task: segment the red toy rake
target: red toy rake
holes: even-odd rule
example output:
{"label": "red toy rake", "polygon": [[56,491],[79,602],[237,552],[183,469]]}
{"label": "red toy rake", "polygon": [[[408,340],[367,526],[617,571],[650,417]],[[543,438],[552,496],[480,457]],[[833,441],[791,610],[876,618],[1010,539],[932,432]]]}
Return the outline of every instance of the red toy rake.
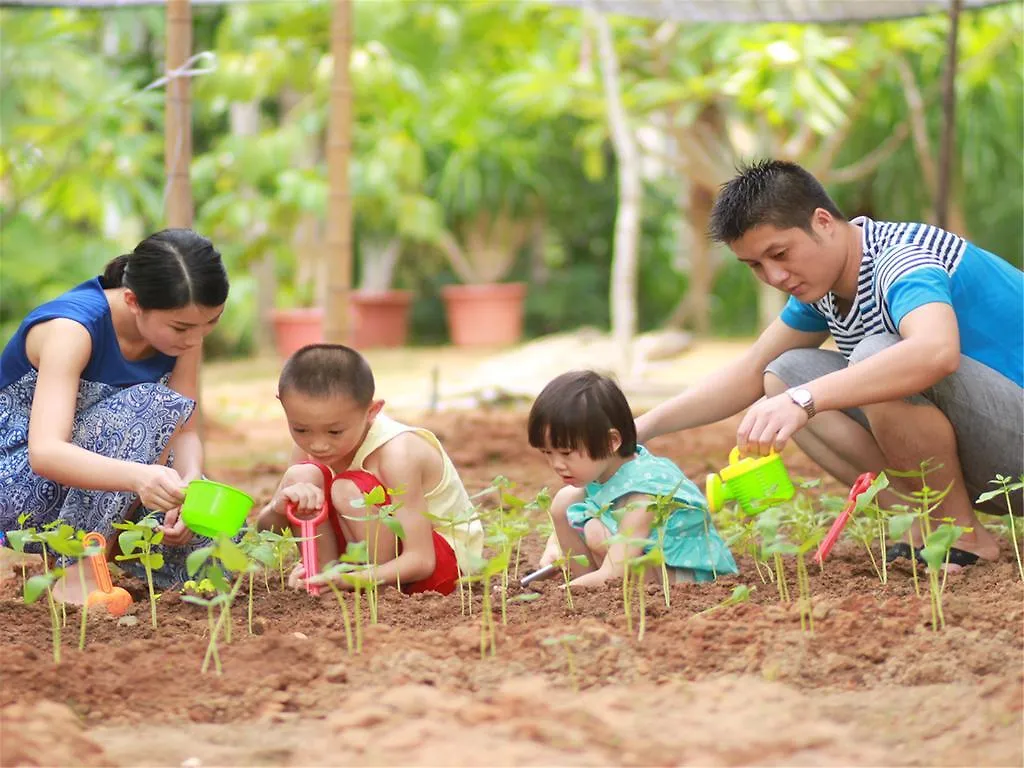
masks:
{"label": "red toy rake", "polygon": [[837,541],[842,531],[846,525],[856,506],[857,498],[870,487],[876,478],[876,474],[868,472],[860,475],[852,487],[848,496],[847,504],[843,511],[836,519],[824,539],[819,546],[813,558],[813,562],[820,565],[827,556]]}

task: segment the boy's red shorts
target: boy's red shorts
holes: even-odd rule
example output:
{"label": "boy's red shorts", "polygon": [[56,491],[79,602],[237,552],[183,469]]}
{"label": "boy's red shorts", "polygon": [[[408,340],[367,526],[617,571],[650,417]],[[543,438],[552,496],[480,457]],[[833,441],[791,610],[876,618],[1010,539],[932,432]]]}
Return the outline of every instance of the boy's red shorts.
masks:
{"label": "boy's red shorts", "polygon": [[[408,584],[402,584],[402,592],[409,594],[433,591],[445,595],[451,594],[456,588],[459,572],[456,556],[452,546],[434,529],[432,535],[435,557],[435,567],[431,575],[419,581]],[[352,481],[362,493],[369,493],[379,486],[385,491],[384,504],[390,504],[391,500],[387,490],[375,475],[363,470],[351,470],[334,475],[328,467],[317,462],[309,461],[323,472],[325,484],[325,496],[328,502],[329,512],[328,518],[338,543],[339,552],[344,552],[347,546],[347,541],[342,530],[338,514],[331,500],[330,488],[334,481],[344,479]],[[398,554],[402,552],[402,540],[398,540]]]}

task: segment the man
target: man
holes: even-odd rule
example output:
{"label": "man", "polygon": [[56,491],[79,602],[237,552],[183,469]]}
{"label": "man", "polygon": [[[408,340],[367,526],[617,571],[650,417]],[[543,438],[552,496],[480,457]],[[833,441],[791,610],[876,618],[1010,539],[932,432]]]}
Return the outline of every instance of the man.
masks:
{"label": "man", "polygon": [[[737,443],[744,452],[765,455],[773,448],[780,451],[790,438],[829,474],[850,485],[862,471],[915,470],[927,459],[937,468],[928,475],[928,486],[939,489],[953,485],[935,516],[971,529],[960,538],[949,562],[961,566],[998,558],[998,541],[976,518],[972,503],[998,474],[1017,478],[1024,470],[1024,272],[950,232],[922,224],[876,222],[863,217],[848,222],[818,181],[797,164],[764,160],[743,170],[723,187],[712,212],[711,237],[726,244],[763,281],[790,295],[784,310],[744,355],[712,376],[637,419],[639,441],[721,420],[749,408],[737,431]],[[1006,514],[1005,502],[999,498],[978,508],[996,514]],[[907,493],[920,488],[920,483],[893,478],[893,485]],[[831,334],[840,352],[818,349]],[[892,548],[890,556],[911,556],[906,544]],[[1014,494],[1015,514],[1021,514],[1021,493]],[[913,547],[921,546],[920,533],[914,531]]]}

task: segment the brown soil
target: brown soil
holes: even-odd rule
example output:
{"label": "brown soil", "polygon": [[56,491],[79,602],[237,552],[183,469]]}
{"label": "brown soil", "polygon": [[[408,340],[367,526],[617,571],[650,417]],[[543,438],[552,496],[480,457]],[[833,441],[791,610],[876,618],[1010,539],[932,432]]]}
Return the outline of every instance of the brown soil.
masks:
{"label": "brown soil", "polygon": [[[3,644],[0,751],[1,765],[922,765],[1022,765],[1022,587],[1009,551],[1000,564],[976,567],[950,577],[945,596],[946,631],[932,632],[927,597],[917,598],[907,567],[894,570],[886,587],[879,584],[862,550],[841,541],[823,573],[811,570],[816,632],[802,633],[796,608],[781,604],[772,584],[762,585],[750,561],[741,561],[741,576],[707,586],[674,585],[668,610],[658,587],[649,587],[647,633],[641,643],[627,630],[618,591],[578,593],[573,611],[558,590],[548,587],[536,601],[509,603],[507,626],[497,625],[497,656],[480,659],[479,596],[471,616],[463,616],[457,596],[381,594],[380,625],[366,628],[362,654],[347,655],[339,609],[334,601],[257,585],[253,634],[247,631],[244,590],[234,609],[233,644],[222,647],[223,674],[199,674],[208,632],[205,612],[169,592],[159,600],[159,630],[152,630],[142,592],[128,619],[92,616],[85,652],[76,650],[78,612],[69,607],[62,665],[53,666],[46,608],[20,604],[20,576],[0,586],[0,640]],[[483,488],[498,473],[515,479],[527,494],[552,481],[545,467],[525,444],[522,413],[443,414],[424,421],[446,442],[471,491]],[[654,442],[654,451],[674,457],[694,480],[719,466],[731,444],[731,423]],[[266,497],[282,467],[267,461],[255,470],[224,467],[216,475]],[[740,583],[757,587],[750,602],[701,617],[696,613],[723,600]],[[216,458],[220,444],[244,450],[247,430],[238,426],[212,430],[210,451]],[[796,454],[786,456],[793,475],[813,476],[813,469]],[[531,539],[523,549],[522,571],[538,556],[542,542]],[[266,452],[266,432],[251,446]],[[570,636],[569,647],[544,641]]]}

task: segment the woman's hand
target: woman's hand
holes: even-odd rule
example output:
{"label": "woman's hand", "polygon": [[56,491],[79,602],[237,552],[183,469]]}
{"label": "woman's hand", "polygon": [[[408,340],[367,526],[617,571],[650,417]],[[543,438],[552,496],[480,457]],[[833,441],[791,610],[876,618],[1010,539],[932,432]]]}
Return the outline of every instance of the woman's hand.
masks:
{"label": "woman's hand", "polygon": [[133,488],[138,495],[142,504],[147,509],[166,512],[179,508],[183,501],[186,484],[175,469],[162,465],[139,465],[135,482]]}

